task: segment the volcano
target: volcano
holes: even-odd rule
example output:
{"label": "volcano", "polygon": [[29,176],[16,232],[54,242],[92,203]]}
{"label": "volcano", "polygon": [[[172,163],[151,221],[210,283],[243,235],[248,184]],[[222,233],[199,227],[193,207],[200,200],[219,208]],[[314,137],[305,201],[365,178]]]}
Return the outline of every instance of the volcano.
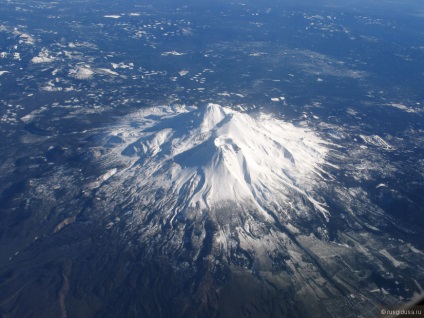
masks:
{"label": "volcano", "polygon": [[[200,107],[172,104],[146,108],[120,120],[113,127],[109,126],[95,138],[99,155],[95,160],[104,172],[85,187],[86,196],[94,198],[91,205],[99,224],[104,224],[116,244],[132,255],[137,251],[140,292],[146,293],[145,283],[154,280],[154,295],[163,295],[163,301],[156,298],[148,300],[144,309],[156,313],[167,309],[167,315],[175,317],[196,316],[236,316],[243,312],[251,312],[258,316],[322,317],[323,313],[334,316],[343,308],[351,308],[354,317],[362,313],[352,301],[359,286],[364,286],[360,299],[368,299],[364,308],[373,308],[379,304],[384,293],[375,292],[383,280],[389,288],[394,288],[387,276],[388,268],[406,266],[405,262],[378,267],[369,264],[379,264],[379,256],[396,258],[384,250],[385,234],[380,230],[387,221],[378,207],[370,204],[362,189],[345,187],[339,180],[343,155],[338,146],[326,141],[303,123],[291,123],[254,108],[249,111],[211,104]],[[414,247],[406,248],[412,256]],[[172,300],[180,299],[180,303],[168,303]],[[409,290],[400,290],[407,297]]]}
{"label": "volcano", "polygon": [[122,141],[115,151],[120,151],[120,160],[126,163],[127,168],[113,177],[132,181],[133,195],[142,195],[142,204],[167,211],[183,211],[187,209],[208,210],[224,204],[241,207],[248,205],[253,209],[260,211],[266,219],[269,209],[290,212],[303,213],[305,204],[328,218],[325,203],[314,194],[314,186],[327,175],[323,169],[327,152],[326,143],[310,130],[300,128],[266,114],[248,114],[215,104],[209,104],[205,107],[169,106],[149,109],[132,116],[129,123],[116,129],[110,133],[111,141],[117,138]]}

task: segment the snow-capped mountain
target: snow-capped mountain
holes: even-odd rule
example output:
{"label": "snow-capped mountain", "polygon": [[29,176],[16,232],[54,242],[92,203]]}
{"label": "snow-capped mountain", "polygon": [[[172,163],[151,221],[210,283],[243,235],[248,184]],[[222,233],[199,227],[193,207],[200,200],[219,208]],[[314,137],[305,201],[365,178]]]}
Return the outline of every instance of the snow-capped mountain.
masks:
{"label": "snow-capped mountain", "polygon": [[[381,230],[388,222],[381,209],[370,201],[361,187],[348,187],[340,182],[344,159],[341,148],[324,140],[316,133],[302,124],[296,125],[259,111],[237,111],[232,108],[211,104],[202,107],[175,105],[148,108],[125,118],[96,136],[96,161],[102,165],[103,174],[87,184],[84,193],[93,198],[91,205],[97,219],[115,239],[122,240],[119,244],[129,250],[140,250],[140,263],[159,268],[168,275],[155,287],[162,292],[168,290],[169,281],[173,279],[173,290],[189,290],[188,299],[196,299],[195,316],[202,310],[213,312],[223,308],[227,310],[223,316],[230,316],[233,306],[245,306],[247,297],[252,308],[259,305],[261,297],[266,297],[281,315],[319,317],[335,308],[354,307],[350,302],[359,285],[366,286],[362,296],[372,308],[381,301],[380,294],[375,294],[376,287],[390,268],[407,265],[398,263],[371,268],[369,264],[381,264],[376,254],[394,258],[383,246],[388,238]],[[234,300],[241,286],[246,286],[246,297]],[[232,304],[225,304],[226,295],[231,295]],[[149,280],[152,274],[147,271],[143,279]],[[187,313],[178,311],[175,316],[183,316]],[[411,252],[409,256],[417,259],[417,253]],[[401,292],[408,296],[409,291],[405,289]]]}
{"label": "snow-capped mountain", "polygon": [[315,195],[314,188],[319,180],[323,180],[323,167],[328,150],[324,142],[314,133],[306,129],[297,127],[266,114],[251,115],[214,104],[203,107],[170,106],[151,108],[132,116],[128,122],[111,132],[110,143],[120,144],[114,149],[114,153],[120,152],[118,159],[126,163],[127,168],[116,174],[114,178],[121,178],[122,183],[131,183],[135,195],[139,196],[142,204],[174,213],[187,209],[207,210],[226,204],[239,206],[248,205],[263,213],[266,218],[269,209],[285,213],[294,212],[299,213],[304,212],[306,206],[328,217],[324,201]]}
{"label": "snow-capped mountain", "polygon": [[[234,317],[241,312],[251,316],[312,317],[337,317],[349,307],[353,317],[372,317],[372,311],[383,303],[397,303],[399,295],[410,299],[417,289],[414,277],[420,277],[423,251],[414,244],[394,240],[391,233],[384,232],[393,222],[376,203],[372,202],[364,187],[348,174],[362,172],[364,162],[357,166],[344,166],[348,161],[344,152],[346,143],[337,145],[324,141],[325,130],[318,126],[319,134],[306,127],[305,122],[294,124],[257,110],[241,111],[213,104],[197,107],[172,104],[160,107],[151,107],[118,120],[115,124],[84,133],[78,145],[86,150],[41,180],[33,179],[30,184],[29,197],[61,198],[61,205],[46,205],[50,214],[56,214],[62,220],[51,228],[51,234],[39,240],[29,236],[34,245],[57,243],[57,238],[65,237],[66,241],[50,256],[68,258],[70,245],[78,256],[72,264],[85,279],[76,287],[105,295],[126,293],[145,316],[180,317]],[[128,303],[122,303],[116,312],[128,312]],[[86,270],[87,261],[97,276]],[[377,183],[378,191],[385,190],[386,185]],[[57,156],[68,154],[64,146]],[[356,300],[363,302],[363,307],[357,309]],[[25,271],[21,281],[26,283],[28,275]],[[75,169],[75,161],[84,163]],[[62,276],[69,275],[65,266]]]}

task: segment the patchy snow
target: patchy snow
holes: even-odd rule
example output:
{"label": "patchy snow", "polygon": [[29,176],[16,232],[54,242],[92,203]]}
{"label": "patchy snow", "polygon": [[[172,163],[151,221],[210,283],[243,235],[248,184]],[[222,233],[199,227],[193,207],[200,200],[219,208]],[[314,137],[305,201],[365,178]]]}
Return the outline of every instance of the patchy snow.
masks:
{"label": "patchy snow", "polygon": [[170,55],[179,56],[184,55],[187,53],[182,53],[175,51],[170,51],[168,52],[164,52],[160,55],[164,56],[168,56]]}
{"label": "patchy snow", "polygon": [[119,76],[119,73],[116,72],[109,69],[103,68],[99,68],[98,70],[97,68],[97,72],[100,74],[109,75],[115,76]]}
{"label": "patchy snow", "polygon": [[178,72],[180,76],[184,76],[188,74],[190,72],[187,70],[182,70]]}
{"label": "patchy snow", "polygon": [[115,174],[116,174],[117,170],[116,168],[110,170],[99,178],[103,181],[107,181],[109,178]]}
{"label": "patchy snow", "polygon": [[407,106],[402,103],[387,103],[389,104],[385,104],[385,106],[388,106],[396,108],[409,113],[419,113],[420,111],[420,109],[419,108],[415,108],[408,106]]}
{"label": "patchy snow", "polygon": [[393,265],[395,267],[405,267],[405,264],[402,262],[397,260],[385,249],[381,250],[380,253],[386,257]]}
{"label": "patchy snow", "polygon": [[377,135],[365,136],[367,135],[360,135],[360,136],[364,141],[366,143],[370,145],[382,148],[386,150],[393,150],[394,148],[390,145],[381,137]]}
{"label": "patchy snow", "polygon": [[32,120],[34,120],[32,119],[36,117],[34,115],[30,113],[31,114],[24,115],[26,116],[21,117],[21,120],[26,123],[30,122]]}
{"label": "patchy snow", "polygon": [[90,79],[92,78],[94,73],[89,66],[80,66],[69,71],[69,75],[74,78],[83,80],[86,79]]}
{"label": "patchy snow", "polygon": [[108,180],[114,175],[117,173],[117,169],[115,168],[114,168],[101,175],[96,181],[92,183],[87,185],[87,189],[86,190],[94,189],[100,187],[101,184],[102,186],[102,183]]}
{"label": "patchy snow", "polygon": [[35,45],[35,39],[31,35],[24,33],[23,32],[20,36],[19,44],[20,43],[24,43],[30,45]]}
{"label": "patchy snow", "polygon": [[34,64],[43,63],[50,63],[54,61],[55,59],[54,57],[50,55],[48,50],[45,48],[43,48],[38,55],[38,56],[32,58],[31,62]]}
{"label": "patchy snow", "polygon": [[119,62],[121,63],[111,63],[113,69],[119,69],[117,68],[124,69],[133,69],[134,67],[134,63],[125,64],[124,62]]}
{"label": "patchy snow", "polygon": [[412,246],[412,244],[409,244],[407,245],[412,252],[418,254],[424,255],[424,253],[421,251]]}

